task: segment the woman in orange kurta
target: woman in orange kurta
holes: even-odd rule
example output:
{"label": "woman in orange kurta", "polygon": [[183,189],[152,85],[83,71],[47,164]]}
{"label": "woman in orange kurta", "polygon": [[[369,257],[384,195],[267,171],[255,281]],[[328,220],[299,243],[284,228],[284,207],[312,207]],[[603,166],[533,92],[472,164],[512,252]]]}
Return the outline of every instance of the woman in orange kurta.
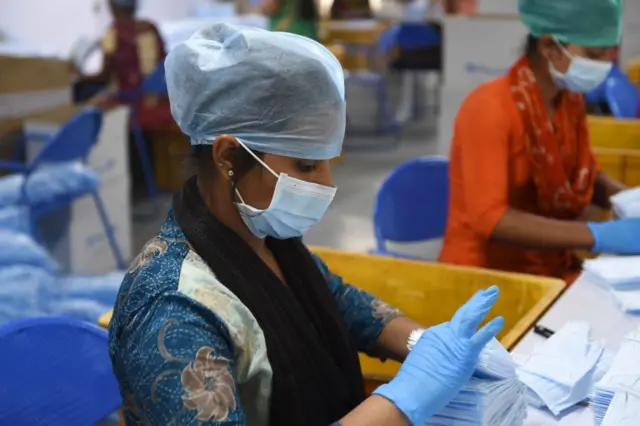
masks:
{"label": "woman in orange kurta", "polygon": [[[456,119],[450,159],[450,195],[449,214],[441,262],[565,278],[570,283],[577,275],[581,267],[572,254],[573,249],[628,253],[640,253],[640,223],[636,220],[623,220],[597,224],[577,221],[591,203],[609,209],[609,197],[625,187],[598,170],[589,142],[583,98],[579,92],[587,92],[602,82],[609,72],[608,59],[619,38],[620,11],[616,0],[519,0],[521,17],[531,30],[525,55],[515,63],[506,75],[482,85],[473,91],[464,102]],[[583,20],[585,14],[598,15],[598,23],[605,29],[594,34],[589,19]]]}

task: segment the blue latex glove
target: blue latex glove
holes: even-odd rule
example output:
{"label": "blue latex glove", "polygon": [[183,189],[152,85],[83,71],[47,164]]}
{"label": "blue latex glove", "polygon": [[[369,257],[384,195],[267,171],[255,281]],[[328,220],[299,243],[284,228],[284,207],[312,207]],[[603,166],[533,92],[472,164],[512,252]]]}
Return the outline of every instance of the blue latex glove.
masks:
{"label": "blue latex glove", "polygon": [[594,237],[595,243],[591,250],[593,252],[599,253],[601,252],[615,254],[635,255],[640,254],[640,218],[630,218],[628,219],[622,219],[599,223],[593,222],[587,224]]}
{"label": "blue latex glove", "polygon": [[456,313],[451,321],[427,329],[407,357],[396,376],[390,383],[381,386],[373,392],[391,401],[410,421],[412,425],[424,425],[428,419],[442,409],[468,382],[475,369],[480,353],[490,340],[494,338],[504,325],[504,319],[500,317],[495,318],[476,333],[476,329],[493,306],[500,292],[495,285],[488,289],[479,291],[464,305]]}

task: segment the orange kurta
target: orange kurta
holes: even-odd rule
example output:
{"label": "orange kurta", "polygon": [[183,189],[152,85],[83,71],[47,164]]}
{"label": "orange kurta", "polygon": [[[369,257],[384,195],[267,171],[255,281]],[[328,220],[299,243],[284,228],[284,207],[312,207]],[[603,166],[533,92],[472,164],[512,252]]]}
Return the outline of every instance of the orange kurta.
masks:
{"label": "orange kurta", "polygon": [[[540,215],[537,190],[534,181],[534,172],[526,145],[526,131],[523,119],[513,99],[508,75],[479,86],[470,94],[461,107],[455,122],[450,161],[450,197],[448,222],[440,262],[557,277],[571,281],[576,275],[576,268],[567,265],[567,251],[527,249],[489,240],[503,214],[510,208]],[[568,175],[574,174],[578,160],[578,140],[588,138],[585,125],[586,115],[584,109],[570,112],[570,119],[564,121],[559,118],[567,113],[568,103],[562,102],[558,107],[553,121],[563,163]]]}

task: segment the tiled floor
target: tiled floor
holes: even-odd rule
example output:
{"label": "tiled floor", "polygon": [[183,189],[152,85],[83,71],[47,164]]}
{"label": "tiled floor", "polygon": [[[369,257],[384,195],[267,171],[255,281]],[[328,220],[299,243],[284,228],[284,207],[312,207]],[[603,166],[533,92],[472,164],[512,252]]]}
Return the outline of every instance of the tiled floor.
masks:
{"label": "tiled floor", "polygon": [[[334,168],[334,182],[338,189],[336,197],[330,209],[321,222],[304,237],[307,244],[327,246],[353,251],[366,251],[374,246],[374,240],[372,218],[372,209],[377,190],[389,172],[405,161],[420,156],[429,155],[435,152],[436,146],[433,130],[424,125],[414,126],[408,130],[397,148],[389,150],[367,151],[358,150],[347,152],[343,162]],[[134,254],[138,251],[146,241],[154,236],[164,219],[164,215],[152,221],[134,223]],[[345,146],[359,146],[364,138],[348,138]],[[169,197],[162,204],[169,206]]]}

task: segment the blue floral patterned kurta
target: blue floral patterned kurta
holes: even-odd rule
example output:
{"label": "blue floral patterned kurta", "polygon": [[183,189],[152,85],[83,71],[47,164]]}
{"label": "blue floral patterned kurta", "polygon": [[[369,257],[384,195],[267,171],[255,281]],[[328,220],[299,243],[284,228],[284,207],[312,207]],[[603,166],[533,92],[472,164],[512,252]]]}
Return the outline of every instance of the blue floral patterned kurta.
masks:
{"label": "blue floral patterned kurta", "polygon": [[[148,425],[267,426],[272,372],[267,356],[264,336],[256,320],[248,309],[223,285],[200,257],[190,249],[173,215],[170,213],[158,236],[148,242],[133,262],[120,290],[110,326],[110,353],[125,403],[125,414],[128,425]],[[348,326],[350,336],[360,351],[371,353],[382,330],[388,322],[401,313],[367,293],[342,282],[341,278],[330,273],[324,263],[316,257],[317,264],[329,278],[328,283]]]}

